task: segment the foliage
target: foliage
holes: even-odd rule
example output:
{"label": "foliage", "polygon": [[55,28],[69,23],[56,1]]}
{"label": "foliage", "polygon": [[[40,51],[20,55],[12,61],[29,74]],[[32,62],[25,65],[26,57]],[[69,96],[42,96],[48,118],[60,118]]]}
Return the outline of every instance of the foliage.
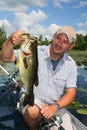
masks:
{"label": "foliage", "polygon": [[76,45],[76,49],[81,50],[86,50],[87,48],[86,49],[87,45],[87,41],[84,35],[83,37],[82,34],[77,35],[79,34],[77,34]]}
{"label": "foliage", "polygon": [[[76,47],[75,45],[74,50],[82,50],[80,51],[85,50],[87,49],[87,35],[83,36],[82,34],[77,34],[76,43]],[[0,48],[6,39],[6,35],[4,23],[1,28],[0,26]],[[43,37],[43,35],[40,35],[38,39],[38,45],[49,45],[52,41],[53,40],[48,40],[48,39]],[[17,45],[16,47],[15,45],[15,49],[19,48],[20,46],[21,45]]]}
{"label": "foliage", "polygon": [[4,26],[0,27],[0,50],[1,48],[3,43],[5,42],[6,38],[5,26],[3,25]]}
{"label": "foliage", "polygon": [[50,42],[47,38],[43,38],[43,36],[41,34],[38,39],[38,45],[49,45],[50,43]]}
{"label": "foliage", "polygon": [[70,50],[72,51],[68,51],[68,53],[76,62],[78,66],[84,65],[87,66],[87,50]]}
{"label": "foliage", "polygon": [[87,105],[85,104],[81,104],[80,101],[77,100],[77,101],[72,102],[68,107],[67,105],[67,109],[74,109],[78,112],[76,113],[83,114],[87,115]]}

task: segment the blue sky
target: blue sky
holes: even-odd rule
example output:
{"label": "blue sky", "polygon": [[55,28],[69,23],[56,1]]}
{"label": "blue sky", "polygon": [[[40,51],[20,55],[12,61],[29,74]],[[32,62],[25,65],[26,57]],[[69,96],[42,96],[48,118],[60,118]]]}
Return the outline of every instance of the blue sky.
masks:
{"label": "blue sky", "polygon": [[87,34],[87,0],[13,0],[0,0],[0,26],[2,26],[4,24],[6,27],[6,32],[8,37],[12,32],[13,32],[19,29],[23,29],[30,33],[31,34],[39,36],[41,33],[44,37],[51,38],[53,34],[58,28],[62,26],[67,25],[73,26],[77,33],[79,34],[83,34],[83,35]]}

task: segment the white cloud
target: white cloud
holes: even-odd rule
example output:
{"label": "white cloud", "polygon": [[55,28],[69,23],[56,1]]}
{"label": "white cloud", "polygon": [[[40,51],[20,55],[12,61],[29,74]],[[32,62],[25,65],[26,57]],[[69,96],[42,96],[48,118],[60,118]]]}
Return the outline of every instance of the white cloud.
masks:
{"label": "white cloud", "polygon": [[38,35],[43,35],[44,36],[46,32],[46,27],[39,25],[41,24],[36,24],[36,25],[31,28],[30,28],[29,32],[33,35],[40,36]]}
{"label": "white cloud", "polygon": [[48,3],[52,3],[54,5],[58,7],[63,7],[62,4],[63,3],[68,3],[73,1],[75,0],[13,0],[15,1],[11,0],[2,0],[4,1],[0,0],[0,10],[5,11],[20,12],[25,12],[27,10],[32,6],[43,7],[48,5]]}
{"label": "white cloud", "polygon": [[85,36],[87,33],[87,31],[82,30],[78,30],[77,33],[77,34],[81,34]]}
{"label": "white cloud", "polygon": [[5,11],[14,11],[12,12],[17,11],[24,11],[28,9],[28,6],[24,4],[23,5],[20,1],[20,3],[16,0],[15,1],[9,0],[8,1],[6,0],[2,1],[0,0],[0,10]]}
{"label": "white cloud", "polygon": [[[10,11],[14,11],[11,14],[14,12],[13,17],[11,17],[15,19],[11,19],[11,24],[8,20],[10,20],[10,18],[7,20],[5,19],[3,20],[6,26],[7,26],[6,31],[8,36],[13,32],[16,30],[20,29],[24,29],[25,30],[31,34],[37,35],[41,35],[41,33],[44,37],[51,38],[53,34],[60,26],[56,25],[53,21],[50,23],[48,22],[50,21],[48,18],[48,14],[47,14],[44,12],[40,10],[37,11],[33,10],[30,13],[27,12],[31,11],[27,9],[30,9],[28,8],[33,6],[33,8],[34,10],[35,8],[34,9],[35,5],[37,7],[43,7],[47,5],[49,1],[50,2],[54,4],[53,5],[60,7],[62,7],[62,3],[68,3],[73,1],[75,0],[37,0],[39,1],[34,0],[30,1],[32,0],[14,0],[16,1],[8,0],[9,1],[5,0],[0,0],[0,10],[12,12]],[[87,26],[87,22],[83,23],[79,23],[76,25],[80,26],[78,27]],[[44,22],[46,20],[48,25],[48,23],[50,24],[49,25],[45,26]],[[86,31],[82,32],[84,31],[77,31],[80,32],[86,33],[84,32]],[[2,21],[1,19],[0,23],[1,25]],[[13,20],[15,21],[12,22],[12,20]],[[44,23],[44,27],[43,25]]]}
{"label": "white cloud", "polygon": [[3,26],[5,30],[8,37],[9,31],[10,30],[11,32],[11,25],[8,20],[4,19],[5,20],[0,20],[0,25],[2,28]]}
{"label": "white cloud", "polygon": [[[48,16],[43,12],[40,10],[37,11],[37,12],[33,10],[32,12],[28,14],[26,13],[21,12],[17,13],[15,13],[15,18],[14,22],[10,25],[10,23],[6,20],[4,20],[4,22],[7,27],[6,29],[7,35],[8,36],[15,31],[19,29],[21,29],[25,30],[25,31],[30,33],[31,34],[36,36],[43,35],[43,37],[49,38],[50,39],[55,31],[59,28],[59,26],[55,24],[52,24],[47,27],[42,25],[41,24],[42,21],[46,20]],[[3,22],[2,20],[1,23]]]}
{"label": "white cloud", "polygon": [[0,10],[6,11],[4,10],[9,11],[13,11],[14,12],[21,11],[19,12],[24,11],[26,11],[29,7],[33,5],[34,6],[44,7],[48,2],[48,0],[37,0],[39,1],[33,0],[13,0],[15,1],[11,0],[2,0],[4,1],[0,0]]}
{"label": "white cloud", "polygon": [[6,20],[5,20],[1,21],[2,24],[3,22],[4,21],[4,22],[7,27],[6,29],[7,35],[8,36],[13,32],[19,29],[22,29],[28,32],[29,29],[29,33],[34,33],[32,34],[36,33],[35,34],[37,33],[37,35],[41,33],[42,34],[44,34],[45,30],[45,27],[41,26],[43,25],[40,25],[42,21],[46,20],[47,19],[47,15],[43,12],[40,10],[37,11],[37,12],[33,10],[32,12],[28,14],[26,13],[21,12],[17,13],[15,13],[15,17],[14,21],[10,26],[10,23]]}
{"label": "white cloud", "polygon": [[55,24],[51,24],[51,26],[47,28],[49,29],[49,30],[52,34],[56,32],[56,31],[61,27]]}
{"label": "white cloud", "polygon": [[82,16],[87,22],[87,12],[85,13],[83,13]]}
{"label": "white cloud", "polygon": [[6,30],[7,37],[15,30],[13,26],[10,24],[8,20],[4,19],[5,20],[0,20],[0,26],[3,27],[4,25],[5,28],[5,32]]}
{"label": "white cloud", "polygon": [[68,3],[72,1],[70,0],[51,0],[54,5],[59,7],[63,7],[62,4],[63,3]]}
{"label": "white cloud", "polygon": [[10,27],[11,26],[9,22],[5,19],[4,20],[0,20],[0,26]]}
{"label": "white cloud", "polygon": [[[31,34],[36,36],[43,35],[43,37],[45,37],[49,39],[51,39],[53,35],[58,29],[60,26],[54,23],[51,23],[48,27],[44,26],[42,25],[44,24],[41,24],[42,21],[47,20],[48,16],[42,11],[40,10],[36,11],[32,10],[32,12],[27,14],[28,13],[18,12],[20,13],[15,13],[15,19],[13,23],[11,24],[5,19],[6,20],[1,21],[0,20],[0,25],[2,25],[3,21],[5,22],[4,23],[6,26],[6,30],[7,36],[8,36],[15,31],[19,29],[22,29]],[[76,33],[85,35],[86,33],[86,31],[80,30]],[[81,27],[82,25],[83,27],[83,23],[78,23],[77,25]]]}
{"label": "white cloud", "polygon": [[86,22],[81,22],[77,23],[77,26],[80,28],[82,29],[79,29],[77,33],[79,34],[86,35],[87,33],[87,29],[86,31],[87,26],[87,13],[84,13],[81,15],[83,20],[84,17],[86,21]]}
{"label": "white cloud", "polygon": [[[37,25],[30,27],[32,28],[28,28],[28,30],[25,29],[27,32],[38,37],[39,35],[43,35],[43,37],[48,39],[52,39],[53,34],[55,33],[60,26],[56,25],[57,24],[52,24],[48,27],[42,26],[39,24],[35,24]],[[23,28],[22,27],[22,29],[23,29]]]}
{"label": "white cloud", "polygon": [[43,7],[48,5],[48,3],[52,3],[54,5],[58,7],[63,7],[62,4],[63,3],[78,2],[80,3],[76,6],[74,7],[77,8],[82,7],[87,5],[87,1],[82,0],[84,1],[70,0],[13,0],[15,1],[11,0],[2,0],[4,1],[0,0],[0,10],[5,11],[20,12],[24,12],[30,8],[32,6]]}
{"label": "white cloud", "polygon": [[60,26],[59,26],[55,24],[52,24],[48,26],[50,27],[43,26],[37,23],[37,24],[30,26],[32,27],[27,26],[26,28],[26,26],[22,26],[19,28],[16,27],[12,25],[12,27],[10,26],[11,27],[7,27],[6,33],[7,31],[7,36],[12,35],[10,34],[17,30],[19,29],[23,29],[24,30],[30,34],[38,37],[39,35],[43,35],[43,37],[50,39],[52,39],[53,34],[55,33]]}
{"label": "white cloud", "polygon": [[77,25],[81,27],[87,27],[87,22],[83,22],[85,23],[78,23]]}
{"label": "white cloud", "polygon": [[53,34],[61,27],[55,24],[52,24],[47,27],[39,25],[38,23],[37,25],[36,25],[28,31],[30,32],[30,33],[37,36],[42,35],[43,35],[43,37],[48,39],[52,39]]}
{"label": "white cloud", "polygon": [[[80,22],[78,23],[77,24],[78,28],[79,26],[79,30],[76,32],[79,34],[86,35],[87,33],[87,29],[86,31],[87,26],[87,22],[82,22],[84,23]],[[83,16],[83,15],[82,14],[82,16]],[[80,30],[80,28],[81,28],[81,29]]]}
{"label": "white cloud", "polygon": [[78,8],[83,7],[87,5],[87,1],[86,1],[82,0],[84,1],[79,1],[79,4],[73,7]]}
{"label": "white cloud", "polygon": [[37,12],[33,10],[30,14],[22,13],[23,12],[15,13],[15,17],[14,24],[19,27],[26,26],[24,27],[29,27],[33,26],[38,23],[42,21],[46,20],[47,16],[45,13],[40,10],[37,11],[39,12]]}

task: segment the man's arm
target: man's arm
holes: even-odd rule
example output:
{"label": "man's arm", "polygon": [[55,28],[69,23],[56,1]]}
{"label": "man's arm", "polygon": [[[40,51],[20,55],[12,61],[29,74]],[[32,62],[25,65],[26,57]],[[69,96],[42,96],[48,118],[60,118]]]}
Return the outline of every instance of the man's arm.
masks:
{"label": "man's arm", "polygon": [[0,59],[4,62],[14,62],[15,60],[15,55],[13,50],[13,46],[15,46],[10,42],[12,41],[8,38],[4,43],[2,46],[1,54],[0,55]]}
{"label": "man's arm", "polygon": [[13,50],[13,48],[14,46],[20,44],[18,43],[23,43],[24,41],[24,39],[20,37],[21,34],[26,33],[26,32],[22,30],[17,30],[19,31],[14,32],[4,43],[2,47],[1,54],[0,55],[0,59],[4,62],[15,62],[16,59],[15,54]]}
{"label": "man's arm", "polygon": [[[69,88],[71,89],[67,89],[66,92],[63,97],[62,97],[56,102],[59,104],[60,108],[64,108],[68,105],[74,100],[76,93],[76,88]],[[42,108],[41,112],[44,117],[48,119],[55,115],[58,109],[57,108],[55,104],[51,104],[53,105],[43,105]]]}
{"label": "man's arm", "polygon": [[76,88],[70,88],[65,90],[67,91],[66,92],[63,97],[59,100],[58,99],[58,104],[59,104],[61,108],[65,107],[71,103],[75,98],[76,92]]}

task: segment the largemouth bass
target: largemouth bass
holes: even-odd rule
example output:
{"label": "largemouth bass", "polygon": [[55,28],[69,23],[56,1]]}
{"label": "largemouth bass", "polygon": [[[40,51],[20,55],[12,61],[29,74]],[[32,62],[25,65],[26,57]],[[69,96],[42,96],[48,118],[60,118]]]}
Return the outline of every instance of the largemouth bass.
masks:
{"label": "largemouth bass", "polygon": [[33,89],[34,85],[37,86],[38,84],[38,61],[37,46],[37,38],[28,34],[29,33],[24,33],[26,34],[22,34],[21,37],[25,39],[25,40],[24,44],[22,44],[20,49],[19,56],[19,70],[21,81],[23,85],[20,87],[25,87],[26,91],[25,95],[22,101],[23,104],[22,105],[24,106],[28,104],[31,106],[33,106],[34,102],[34,98]]}

